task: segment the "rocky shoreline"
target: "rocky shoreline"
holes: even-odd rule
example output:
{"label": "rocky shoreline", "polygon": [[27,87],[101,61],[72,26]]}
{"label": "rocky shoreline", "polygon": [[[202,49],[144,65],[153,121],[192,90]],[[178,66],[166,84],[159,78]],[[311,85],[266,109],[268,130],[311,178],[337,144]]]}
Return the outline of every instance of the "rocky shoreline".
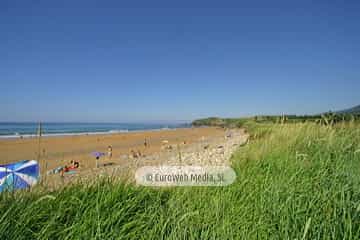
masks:
{"label": "rocky shoreline", "polygon": [[148,165],[152,166],[154,164],[179,165],[197,165],[201,166],[210,165],[222,166],[231,164],[229,161],[233,152],[240,146],[246,143],[248,139],[248,136],[243,129],[236,129],[226,131],[223,137],[209,138],[210,139],[200,138],[197,142],[190,145],[183,144],[177,145],[171,145],[170,150],[166,150],[154,155],[138,159],[135,163],[135,168]]}

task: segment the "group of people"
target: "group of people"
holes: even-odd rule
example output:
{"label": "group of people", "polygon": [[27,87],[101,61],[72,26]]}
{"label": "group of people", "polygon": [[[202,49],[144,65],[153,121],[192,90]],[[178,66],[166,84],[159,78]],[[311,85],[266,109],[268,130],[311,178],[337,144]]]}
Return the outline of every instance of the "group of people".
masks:
{"label": "group of people", "polygon": [[[66,173],[79,168],[80,165],[78,161],[71,160],[69,165],[61,166],[54,169],[48,172],[48,174],[52,174],[59,173],[62,177]],[[107,150],[107,154],[102,153],[96,156],[96,160],[99,160],[101,155],[107,155],[108,160],[111,160],[113,156],[113,147],[110,145],[108,145]],[[134,149],[130,150],[130,158],[139,158],[144,156],[146,156],[142,154],[140,150],[132,150]],[[169,145],[167,140],[163,140],[165,141],[162,141],[163,146],[162,147],[166,146],[166,149],[172,149],[172,145]],[[143,144],[145,149],[150,147],[149,146],[149,142],[145,137]],[[183,141],[183,144],[185,145],[188,143],[185,141]],[[98,166],[98,161],[96,165]]]}
{"label": "group of people", "polygon": [[[137,158],[142,156],[142,154],[139,149],[138,151],[137,149],[137,151],[131,150],[130,152],[130,156],[134,158]],[[113,150],[111,145],[109,145],[108,148],[107,155],[109,160],[111,159],[113,154],[112,151]],[[144,147],[147,148],[149,147],[149,144],[147,139],[145,137],[144,142]]]}
{"label": "group of people", "polygon": [[[79,168],[80,165],[79,162],[72,160],[71,160],[69,165],[61,166],[49,171],[48,170],[48,174],[52,174],[59,173],[62,177],[66,173]],[[130,153],[130,157],[134,158],[138,158],[143,156],[143,155],[140,150],[134,151],[136,150],[131,150]],[[108,160],[111,160],[113,155],[113,149],[111,145],[110,144],[107,148],[107,156]],[[149,144],[147,139],[145,137],[144,142],[144,147],[147,148],[149,147]],[[99,160],[100,156],[96,156],[96,160]]]}
{"label": "group of people", "polygon": [[[47,174],[56,174],[58,173],[63,177],[65,173],[75,170],[79,168],[80,164],[78,161],[71,160],[69,165],[60,166],[47,172]],[[107,156],[108,160],[111,160],[113,155],[113,149],[111,145],[108,145],[107,150]],[[131,150],[131,157],[136,158],[138,158],[142,156],[142,154],[139,149],[138,151]],[[144,142],[144,147],[146,148],[149,146],[148,143],[147,139],[145,139]],[[98,160],[100,159],[100,155],[98,155],[97,157],[96,155],[96,160]]]}
{"label": "group of people", "polygon": [[132,149],[130,152],[130,157],[133,158],[137,158],[142,157],[142,155],[140,151],[141,150],[135,151]]}

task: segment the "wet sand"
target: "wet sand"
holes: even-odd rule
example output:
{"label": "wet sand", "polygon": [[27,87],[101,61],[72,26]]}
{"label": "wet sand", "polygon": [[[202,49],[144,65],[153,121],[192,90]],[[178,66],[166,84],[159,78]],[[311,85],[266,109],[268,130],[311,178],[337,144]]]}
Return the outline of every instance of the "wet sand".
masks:
{"label": "wet sand", "polygon": [[[39,138],[9,139],[0,139],[0,164],[4,164],[27,159],[29,160],[34,159],[39,161],[42,174],[54,168],[68,164],[73,160],[80,162],[80,171],[92,169],[96,167],[96,161],[90,152],[97,151],[107,153],[108,146],[111,145],[113,149],[113,155],[110,160],[106,155],[99,160],[100,165],[121,165],[131,161],[126,155],[130,155],[130,150],[139,151],[144,155],[149,155],[163,151],[162,148],[164,139],[172,145],[183,143],[190,144],[197,142],[205,138],[209,139],[224,136],[224,130],[219,128],[186,128],[182,129],[134,132],[99,135],[66,136],[58,137],[42,137],[39,144]],[[143,146],[145,138],[148,143],[148,147]]]}

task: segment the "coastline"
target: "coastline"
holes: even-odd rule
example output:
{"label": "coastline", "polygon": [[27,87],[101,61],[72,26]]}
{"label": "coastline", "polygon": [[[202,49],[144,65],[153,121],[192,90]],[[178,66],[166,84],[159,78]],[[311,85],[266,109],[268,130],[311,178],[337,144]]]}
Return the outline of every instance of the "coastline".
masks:
{"label": "coastline", "polygon": [[[187,122],[181,123],[141,123],[103,123],[59,122],[41,122],[41,132],[43,137],[73,136],[88,135],[97,135],[117,133],[140,131],[157,130],[169,129],[186,128],[191,127],[191,124]],[[38,136],[39,123],[33,122],[0,122],[0,139],[12,139],[33,138]]]}
{"label": "coastline", "polygon": [[[160,128],[147,129],[135,130],[127,130],[129,129],[120,130],[98,131],[99,132],[94,131],[94,132],[90,131],[86,132],[78,132],[56,133],[43,133],[41,137],[47,138],[50,137],[66,137],[79,136],[100,135],[106,135],[113,134],[126,133],[141,132],[162,131],[173,130],[182,129],[186,129],[191,128],[191,126],[187,127],[182,127]],[[30,138],[31,139],[38,138],[37,134],[15,134],[11,135],[0,135],[0,141],[2,140],[19,139],[26,139]]]}

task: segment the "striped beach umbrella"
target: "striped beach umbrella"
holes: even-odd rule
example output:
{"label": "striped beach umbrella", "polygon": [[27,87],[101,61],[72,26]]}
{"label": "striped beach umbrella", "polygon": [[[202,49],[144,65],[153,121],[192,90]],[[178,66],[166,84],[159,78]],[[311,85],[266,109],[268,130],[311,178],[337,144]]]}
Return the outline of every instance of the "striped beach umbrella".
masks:
{"label": "striped beach umbrella", "polygon": [[20,162],[3,165],[0,165],[0,192],[7,190],[10,191],[17,189],[29,188],[37,183],[39,178],[39,166],[37,161],[33,160],[25,160]]}

